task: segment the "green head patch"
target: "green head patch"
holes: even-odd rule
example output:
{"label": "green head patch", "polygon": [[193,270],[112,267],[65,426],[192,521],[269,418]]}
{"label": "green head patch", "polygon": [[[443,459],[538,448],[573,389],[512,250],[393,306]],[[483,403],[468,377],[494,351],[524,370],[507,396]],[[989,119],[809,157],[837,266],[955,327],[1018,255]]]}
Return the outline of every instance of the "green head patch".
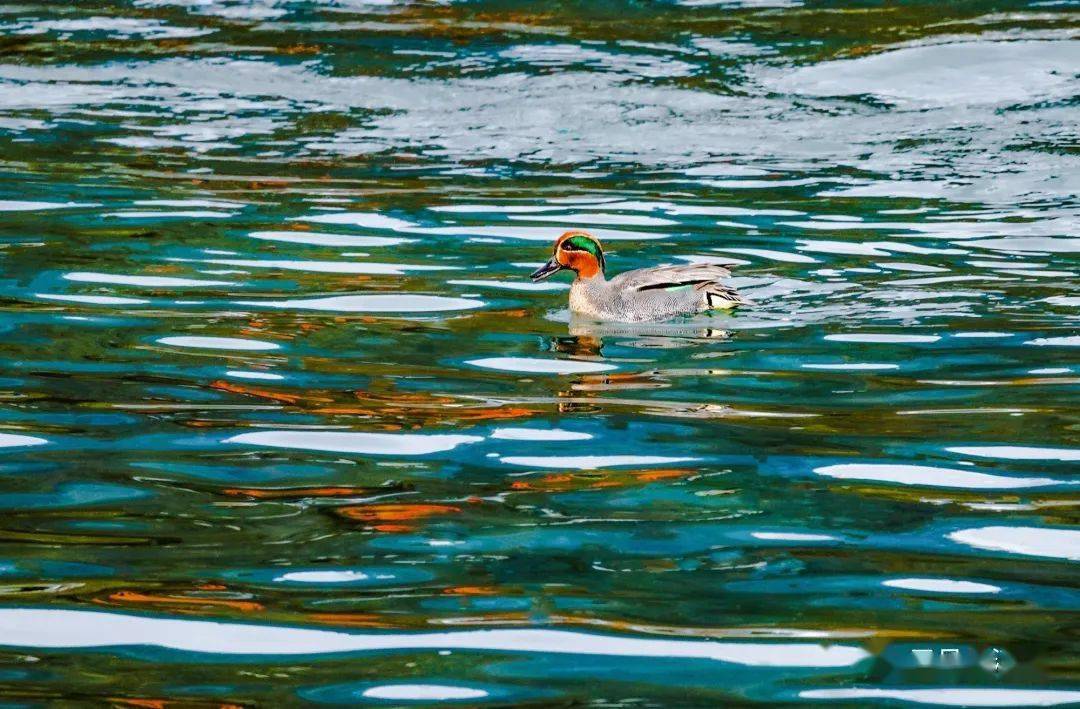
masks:
{"label": "green head patch", "polygon": [[584,235],[575,235],[562,242],[561,248],[570,251],[586,251],[593,255],[598,263],[601,272],[606,272],[606,266],[603,251],[599,243],[591,237]]}

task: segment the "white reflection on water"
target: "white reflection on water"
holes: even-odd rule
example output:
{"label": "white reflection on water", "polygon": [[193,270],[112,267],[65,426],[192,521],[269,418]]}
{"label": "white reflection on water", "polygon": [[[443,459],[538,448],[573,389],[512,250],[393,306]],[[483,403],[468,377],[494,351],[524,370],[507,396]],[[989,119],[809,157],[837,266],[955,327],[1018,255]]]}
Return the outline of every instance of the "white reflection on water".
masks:
{"label": "white reflection on water", "polygon": [[1010,252],[1028,252],[1071,253],[1080,252],[1080,239],[1074,238],[1032,237],[1008,237],[1010,238],[989,239],[967,242],[967,245]]}
{"label": "white reflection on water", "polygon": [[803,363],[801,367],[807,369],[849,371],[866,371],[889,370],[898,369],[900,365],[887,363]]}
{"label": "white reflection on water", "polygon": [[237,305],[260,306],[278,309],[326,311],[333,312],[407,313],[418,312],[438,312],[479,308],[485,305],[483,301],[471,299],[409,294],[380,294],[378,295],[362,295],[334,296],[319,298],[303,298],[280,300],[248,301],[237,301]]}
{"label": "white reflection on water", "polygon": [[957,530],[946,535],[952,541],[981,549],[1006,552],[1029,556],[1048,557],[1080,561],[1080,530],[1071,529],[999,525]]}
{"label": "white reflection on water", "polygon": [[150,300],[114,296],[94,295],[55,294],[41,293],[36,293],[35,297],[46,300],[51,300],[85,304],[108,305],[138,305],[150,303]]}
{"label": "white reflection on water", "polygon": [[1070,481],[1047,478],[1005,476],[979,472],[927,466],[899,464],[876,464],[855,463],[824,466],[813,469],[816,474],[839,479],[867,480],[878,482],[891,482],[906,485],[976,489],[1013,489],[1074,484]]}
{"label": "white reflection on water", "polygon": [[347,583],[366,580],[370,578],[368,574],[353,570],[314,570],[310,571],[300,571],[288,572],[276,577],[274,581],[286,581],[290,582],[323,584],[332,583]]}
{"label": "white reflection on water", "polygon": [[372,212],[331,212],[292,218],[295,220],[325,224],[333,224],[350,225],[372,229],[397,230],[417,226],[411,222]]}
{"label": "white reflection on water", "polygon": [[575,360],[547,359],[515,357],[494,357],[469,360],[465,363],[481,368],[523,373],[548,374],[576,374],[609,371],[617,368],[615,365]]}
{"label": "white reflection on water", "polygon": [[[545,227],[508,225],[504,226],[492,226],[488,225],[476,226],[415,227],[405,230],[410,233],[447,236],[477,236],[519,239],[529,241],[552,242],[569,228],[565,224],[562,226]],[[662,233],[645,232],[599,228],[590,228],[589,232],[603,241],[638,240],[654,240],[663,239],[667,236]]]}
{"label": "white reflection on water", "polygon": [[33,211],[37,211],[86,207],[93,207],[98,205],[91,203],[82,203],[70,202],[60,203],[37,201],[7,200],[0,200],[0,212]]}
{"label": "white reflection on water", "polygon": [[375,699],[415,701],[458,701],[472,699],[478,699],[488,696],[487,691],[465,687],[425,684],[396,684],[394,685],[382,685],[368,688],[362,692],[362,696]]}
{"label": "white reflection on water", "polygon": [[[505,281],[485,280],[465,279],[448,281],[448,285],[455,285],[482,288],[491,288],[515,291],[530,291],[535,292],[568,290],[570,285],[550,281],[537,283],[525,281]],[[541,264],[537,263],[536,268]]]}
{"label": "white reflection on water", "polygon": [[215,209],[234,209],[246,207],[245,203],[241,202],[221,200],[197,199],[185,199],[181,200],[173,199],[146,199],[142,200],[136,200],[132,203],[140,206],[150,206],[206,208]]}
{"label": "white reflection on water", "polygon": [[262,351],[279,349],[280,345],[270,342],[237,338],[215,337],[181,336],[166,337],[156,340],[160,344],[180,347],[225,350]]}
{"label": "white reflection on water", "polygon": [[153,276],[143,276],[86,272],[71,272],[63,275],[64,279],[69,281],[149,287],[187,287],[210,286],[226,286],[239,285],[228,281],[204,280],[175,277]]}
{"label": "white reflection on water", "polygon": [[559,441],[588,440],[594,438],[591,434],[560,429],[544,429],[520,427],[521,428],[499,428],[494,430],[491,435],[491,439],[506,440],[533,441]]}
{"label": "white reflection on water", "polygon": [[263,259],[206,259],[203,263],[251,268],[264,268],[325,273],[379,275],[404,275],[409,271],[429,271],[456,270],[460,267],[431,265],[366,262],[291,260],[281,259],[269,260]]}
{"label": "white reflection on water", "polygon": [[769,249],[753,248],[717,248],[712,250],[717,252],[726,253],[734,253],[742,255],[754,256],[765,259],[789,263],[819,263],[818,259],[799,254],[788,252]]}
{"label": "white reflection on water", "polygon": [[964,446],[950,447],[945,450],[967,456],[1013,460],[1080,461],[1080,449],[1055,448],[1026,446],[993,445],[991,446]]}
{"label": "white reflection on water", "polygon": [[352,247],[380,247],[397,245],[415,240],[401,238],[318,232],[292,231],[256,231],[248,234],[249,237],[260,240],[279,241],[305,245]]}
{"label": "white reflection on water", "polygon": [[1001,588],[993,585],[961,580],[934,578],[899,578],[882,581],[883,586],[908,590],[942,593],[999,593]]}
{"label": "white reflection on water", "polygon": [[752,537],[765,541],[780,541],[803,542],[828,541],[841,541],[838,537],[822,534],[787,532],[774,532],[756,531],[751,533]]}
{"label": "white reflection on water", "polygon": [[678,76],[689,76],[696,69],[694,65],[664,55],[634,54],[607,51],[594,47],[585,47],[575,44],[519,44],[500,52],[500,58],[511,61],[547,67],[565,67],[583,65],[599,70],[611,72],[621,72],[640,77],[667,78]]}
{"label": "white reflection on water", "polygon": [[224,442],[278,448],[286,448],[330,452],[357,453],[375,455],[423,455],[451,450],[460,445],[482,441],[483,437],[464,435],[430,435],[375,433],[337,431],[275,430],[241,434],[225,439]]}
{"label": "white reflection on water", "polygon": [[1057,346],[1080,347],[1080,336],[1063,336],[1061,337],[1055,337],[1039,338],[1025,342],[1024,345],[1045,346]]}
{"label": "white reflection on water", "polygon": [[179,219],[225,219],[236,215],[235,213],[200,210],[183,210],[181,211],[130,211],[108,212],[101,215],[105,217],[132,219],[158,219],[162,218]]}
{"label": "white reflection on water", "polygon": [[987,707],[1054,706],[1080,702],[1080,691],[1043,689],[967,687],[937,687],[922,689],[883,688],[870,687],[866,688],[845,688],[802,690],[798,696],[805,699],[846,700],[891,699],[906,702],[944,706]]}
{"label": "white reflection on water", "polygon": [[226,371],[226,375],[236,378],[255,380],[271,380],[275,381],[286,379],[281,375],[268,372],[234,370]]}
{"label": "white reflection on water", "polygon": [[863,343],[888,343],[892,344],[911,343],[931,343],[940,340],[940,336],[934,335],[920,335],[885,333],[850,333],[848,334],[835,334],[827,335],[823,338],[828,341]]}
{"label": "white reflection on water", "polygon": [[[560,206],[520,204],[454,204],[452,205],[440,205],[428,207],[429,211],[455,214],[514,213],[535,213],[561,211],[566,207]],[[547,200],[551,202],[557,202],[558,198]]]}
{"label": "white reflection on water", "polygon": [[1074,85],[1074,70],[1080,61],[1080,50],[1072,42],[1036,41],[987,42],[987,41],[909,47],[860,58],[820,63],[785,72],[769,82],[774,89],[803,95],[832,96],[866,94],[875,95],[887,100],[920,106],[939,106],[985,104],[1008,104],[1069,95]]}
{"label": "white reflection on water", "polygon": [[518,221],[555,222],[561,224],[606,225],[631,226],[669,226],[679,224],[675,220],[649,216],[606,213],[593,213],[579,212],[570,214],[542,216],[532,215],[525,216],[511,215],[509,219]]}
{"label": "white reflection on water", "polygon": [[[801,67],[752,66],[738,83],[739,95],[722,95],[685,86],[659,85],[649,79],[657,64],[670,68],[683,62],[661,54],[605,55],[620,63],[618,68],[595,65],[596,47],[575,46],[559,63],[560,70],[522,77],[520,72],[426,78],[373,75],[337,76],[321,72],[321,62],[276,63],[270,60],[218,56],[107,63],[95,66],[0,64],[0,102],[15,109],[48,110],[53,118],[80,114],[83,106],[111,102],[167,112],[171,119],[149,130],[141,124],[108,141],[179,147],[198,153],[211,147],[237,149],[223,139],[270,134],[314,111],[370,110],[372,119],[290,147],[301,155],[360,155],[405,148],[436,154],[448,161],[470,161],[479,153],[490,159],[565,165],[612,158],[647,166],[680,166],[680,178],[698,181],[718,167],[718,177],[763,169],[756,163],[784,166],[787,179],[714,180],[729,187],[833,184],[848,195],[941,196],[1014,203],[1018,198],[1072,196],[1075,182],[1061,178],[1071,166],[1068,157],[1013,149],[1018,135],[1055,136],[1069,107],[1052,105],[1022,112],[1002,110],[1018,101],[1066,100],[1075,93],[1076,42],[1018,29],[1005,41],[922,42],[877,54]],[[874,94],[900,107],[871,110],[853,102],[840,111],[808,111],[794,108],[791,93],[824,97]],[[823,164],[888,175],[890,179],[796,177]],[[329,223],[347,216],[315,214],[303,218]],[[952,131],[963,131],[966,149],[957,150]],[[935,111],[904,110],[923,105],[941,107]],[[918,145],[897,145],[918,137]],[[366,215],[351,223],[366,226]]]}
{"label": "white reflection on water", "polygon": [[316,629],[149,617],[106,612],[4,607],[0,611],[0,646],[46,648],[78,648],[132,646],[151,646],[191,652],[233,655],[314,655],[347,652],[438,649],[545,653],[650,658],[693,658],[764,667],[850,667],[871,656],[860,647],[836,644],[691,641],[603,635],[565,631],[530,629],[508,629],[411,634],[399,633],[363,634]]}
{"label": "white reflection on water", "polygon": [[41,445],[49,442],[45,439],[32,436],[20,435],[16,434],[0,433],[0,448]]}
{"label": "white reflection on water", "polygon": [[511,465],[534,468],[567,468],[585,470],[591,470],[609,467],[644,466],[672,464],[697,461],[699,458],[689,457],[648,456],[624,455],[610,455],[608,456],[509,456],[501,458],[501,462]]}
{"label": "white reflection on water", "polygon": [[28,20],[4,27],[7,32],[14,31],[21,34],[36,34],[53,32],[68,36],[73,33],[91,33],[113,38],[133,38],[153,40],[187,38],[213,33],[215,30],[207,28],[183,27],[168,25],[162,20],[138,18],[96,16],[87,18],[44,20]]}

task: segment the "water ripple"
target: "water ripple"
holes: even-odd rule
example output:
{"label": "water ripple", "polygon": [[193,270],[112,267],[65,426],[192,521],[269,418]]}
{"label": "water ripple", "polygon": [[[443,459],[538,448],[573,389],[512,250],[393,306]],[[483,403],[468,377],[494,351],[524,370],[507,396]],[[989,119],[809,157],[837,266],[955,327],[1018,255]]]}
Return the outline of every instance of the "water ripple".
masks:
{"label": "water ripple", "polygon": [[[1003,705],[1076,703],[1065,642],[1080,596],[1075,587],[1077,316],[1077,46],[1070,8],[1038,2],[865,4],[756,0],[575,4],[136,0],[26,5],[0,15],[0,208],[2,228],[0,419],[0,635],[7,657],[0,693],[8,703],[282,706],[303,702],[715,706],[757,703]],[[593,323],[569,315],[567,273],[536,285],[527,279],[567,228],[589,228],[604,244],[608,275],[657,264],[731,263],[746,307],[669,323]],[[935,665],[953,650],[960,668]]]}

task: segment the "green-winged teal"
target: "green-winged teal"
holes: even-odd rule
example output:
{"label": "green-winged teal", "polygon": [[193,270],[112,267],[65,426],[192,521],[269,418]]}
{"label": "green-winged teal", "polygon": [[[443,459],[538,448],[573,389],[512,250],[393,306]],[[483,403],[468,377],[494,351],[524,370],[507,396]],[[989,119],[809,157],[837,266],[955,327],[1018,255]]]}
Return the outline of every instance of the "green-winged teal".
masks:
{"label": "green-winged teal", "polygon": [[733,288],[719,281],[732,275],[726,266],[707,264],[668,265],[629,271],[608,280],[605,275],[605,257],[599,241],[586,231],[574,230],[565,233],[556,240],[552,258],[530,276],[536,282],[567,268],[577,274],[570,291],[569,306],[573,313],[601,320],[628,322],[656,321],[718,309],[728,309],[745,302]]}

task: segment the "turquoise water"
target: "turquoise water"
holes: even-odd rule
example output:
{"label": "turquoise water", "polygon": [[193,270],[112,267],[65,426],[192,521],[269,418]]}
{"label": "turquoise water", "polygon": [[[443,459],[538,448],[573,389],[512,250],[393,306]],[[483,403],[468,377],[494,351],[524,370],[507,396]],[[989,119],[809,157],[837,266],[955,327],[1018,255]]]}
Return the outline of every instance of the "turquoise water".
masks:
{"label": "turquoise water", "polygon": [[[0,397],[0,695],[7,706],[287,706],[309,704],[646,707],[749,704],[1013,706],[1078,704],[1080,329],[1077,9],[1061,2],[447,3],[137,0],[132,3],[30,3],[0,7],[0,246],[3,252]],[[658,325],[595,325],[568,318],[566,276],[534,286],[526,275],[549,256],[552,238],[568,227],[590,228],[605,243],[611,272],[658,263],[735,262],[735,284],[754,303],[733,313]]]}

